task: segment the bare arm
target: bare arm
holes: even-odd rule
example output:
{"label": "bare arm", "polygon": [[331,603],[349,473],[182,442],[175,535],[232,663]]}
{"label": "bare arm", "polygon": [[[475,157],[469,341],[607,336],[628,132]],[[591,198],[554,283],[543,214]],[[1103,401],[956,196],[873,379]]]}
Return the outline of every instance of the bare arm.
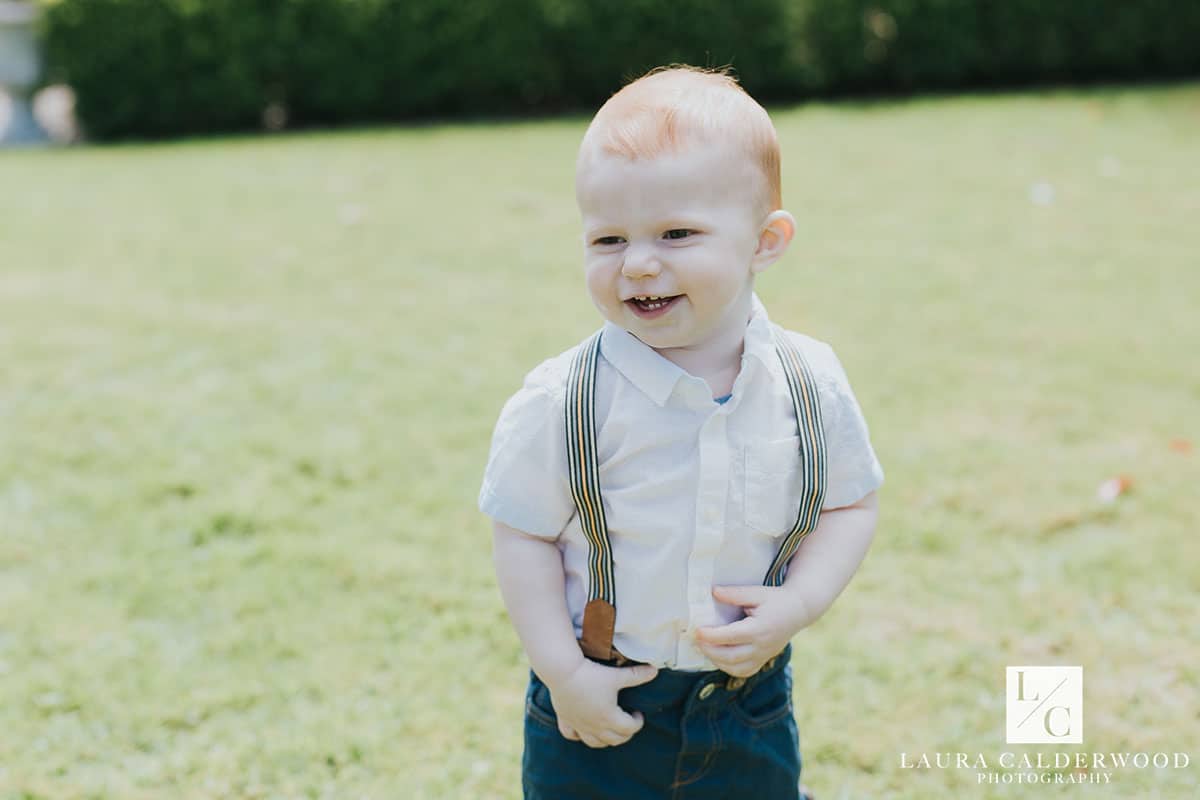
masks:
{"label": "bare arm", "polygon": [[579,667],[584,658],[576,639],[566,604],[565,579],[560,550],[556,543],[532,536],[493,520],[494,564],[501,592],[510,617],[535,673],[551,688],[562,682]]}
{"label": "bare arm", "polygon": [[797,633],[814,622],[826,611],[848,583],[862,561],[874,535],[878,508],[876,496],[873,492],[854,505],[822,511],[819,523],[790,561],[784,583],[777,587],[757,585],[727,585],[714,587],[713,594],[718,601],[743,606],[746,612],[746,618],[722,626],[698,628],[696,642],[718,668],[736,676],[746,677],[758,671],[766,660],[778,654]]}
{"label": "bare arm", "polygon": [[534,670],[550,690],[560,732],[566,738],[581,741],[590,747],[617,746],[628,740],[643,726],[644,718],[641,712],[627,713],[616,704],[620,688],[649,682],[658,671],[647,665],[617,668],[600,665],[585,658],[575,637],[566,602],[565,576],[560,552],[556,543],[535,537],[493,520],[494,563],[500,589],[511,619]]}
{"label": "bare arm", "polygon": [[797,632],[811,624],[821,617],[845,588],[859,567],[874,537],[878,514],[878,495],[873,491],[854,505],[822,511],[817,528],[808,535],[803,544],[792,558],[782,587],[794,605]]}

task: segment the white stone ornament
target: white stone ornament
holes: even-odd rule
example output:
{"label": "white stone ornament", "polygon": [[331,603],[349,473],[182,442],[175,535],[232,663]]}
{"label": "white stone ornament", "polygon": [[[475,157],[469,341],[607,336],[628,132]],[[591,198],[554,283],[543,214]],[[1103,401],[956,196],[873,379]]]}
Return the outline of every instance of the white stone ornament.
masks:
{"label": "white stone ornament", "polygon": [[37,82],[41,72],[41,60],[37,45],[34,27],[36,9],[32,3],[0,0],[0,92],[8,96],[6,119],[0,121],[0,146],[43,144],[50,140],[33,115],[28,95]]}

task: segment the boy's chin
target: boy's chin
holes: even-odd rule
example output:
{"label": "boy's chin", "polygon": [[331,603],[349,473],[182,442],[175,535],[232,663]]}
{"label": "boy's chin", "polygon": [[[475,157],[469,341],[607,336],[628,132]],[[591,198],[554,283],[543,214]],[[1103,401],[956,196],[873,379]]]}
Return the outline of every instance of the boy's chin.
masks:
{"label": "boy's chin", "polygon": [[626,331],[648,346],[657,349],[677,348],[687,346],[691,343],[686,331],[680,330],[678,324],[666,324],[653,320],[644,320],[624,307],[620,316],[607,313],[602,314],[608,321]]}
{"label": "boy's chin", "polygon": [[657,330],[644,325],[634,324],[624,326],[626,330],[646,345],[656,350],[670,349],[684,347],[689,344],[687,338],[678,331],[661,329]]}

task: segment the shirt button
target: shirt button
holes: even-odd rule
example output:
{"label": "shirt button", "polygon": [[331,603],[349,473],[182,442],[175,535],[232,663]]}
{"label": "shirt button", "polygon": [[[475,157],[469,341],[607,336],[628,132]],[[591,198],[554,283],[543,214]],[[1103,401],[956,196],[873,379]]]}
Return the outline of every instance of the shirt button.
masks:
{"label": "shirt button", "polygon": [[716,685],[715,683],[707,683],[701,690],[698,696],[700,700],[705,700],[715,691]]}

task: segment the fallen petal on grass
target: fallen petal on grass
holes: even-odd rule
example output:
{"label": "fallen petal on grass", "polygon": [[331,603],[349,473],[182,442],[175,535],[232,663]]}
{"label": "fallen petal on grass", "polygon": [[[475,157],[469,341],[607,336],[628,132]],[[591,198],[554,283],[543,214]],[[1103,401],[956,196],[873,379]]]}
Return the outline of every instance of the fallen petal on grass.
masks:
{"label": "fallen petal on grass", "polygon": [[1044,181],[1040,181],[1031,185],[1029,192],[1030,200],[1033,204],[1041,206],[1049,206],[1054,202],[1055,196],[1055,190],[1052,184]]}
{"label": "fallen petal on grass", "polygon": [[1109,503],[1113,502],[1121,495],[1127,492],[1132,486],[1132,479],[1124,475],[1120,475],[1108,479],[1101,483],[1097,489],[1096,496],[1099,501],[1105,503]]}

